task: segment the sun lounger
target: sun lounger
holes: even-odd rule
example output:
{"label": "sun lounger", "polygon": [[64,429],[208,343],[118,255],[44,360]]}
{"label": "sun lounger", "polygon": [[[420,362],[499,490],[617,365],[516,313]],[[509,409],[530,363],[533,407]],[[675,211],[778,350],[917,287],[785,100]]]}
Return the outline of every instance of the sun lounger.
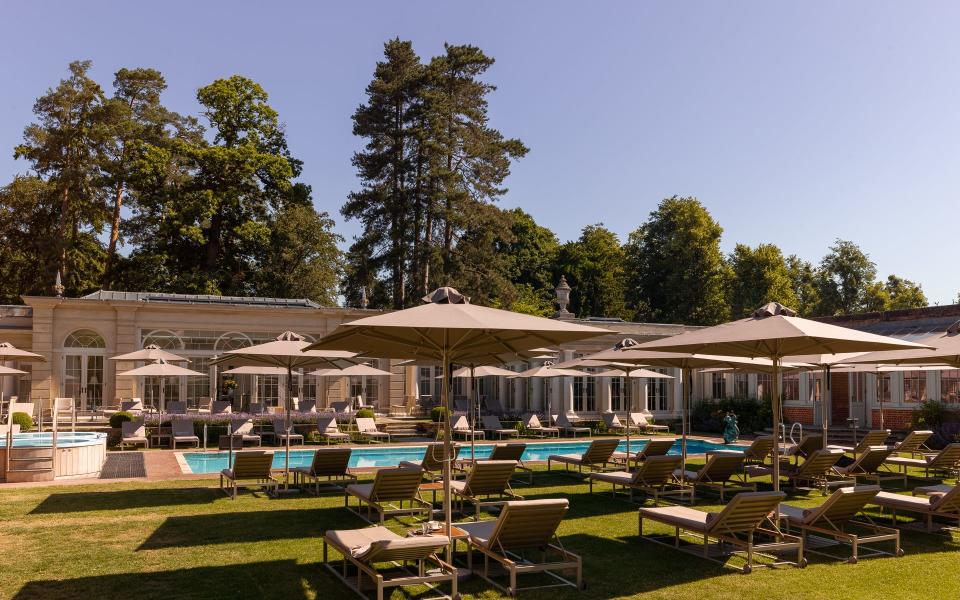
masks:
{"label": "sun lounger", "polygon": [[601,415],[608,432],[610,433],[619,435],[626,434],[628,430],[631,432],[639,432],[639,428],[634,426],[628,426],[621,421],[616,413],[610,412],[606,412]]}
{"label": "sun lounger", "polygon": [[556,424],[561,433],[568,434],[574,437],[582,433],[590,437],[591,431],[589,427],[577,426],[573,424],[567,415],[557,415]]}
{"label": "sun lounger", "polygon": [[262,415],[265,411],[265,407],[263,403],[250,403],[248,413],[256,415]]}
{"label": "sun lounger", "polygon": [[451,489],[454,498],[459,500],[461,514],[463,514],[464,503],[468,502],[474,505],[476,510],[475,520],[479,520],[481,508],[487,506],[498,506],[503,504],[506,499],[522,500],[523,498],[512,491],[509,482],[515,470],[516,462],[508,460],[485,460],[475,462],[465,480],[454,480],[450,482]]}
{"label": "sun lounger", "polygon": [[655,424],[642,413],[634,412],[629,414],[629,425],[637,427],[642,431],[651,432],[670,432],[670,426]]}
{"label": "sun lounger", "polygon": [[304,399],[299,401],[297,407],[297,412],[304,413],[316,413],[316,400],[308,400]]}
{"label": "sun lounger", "polygon": [[729,492],[756,491],[756,484],[732,481],[733,476],[743,471],[744,456],[737,452],[718,452],[709,456],[704,466],[696,471],[683,471],[679,469],[674,472],[674,476],[694,486],[694,495],[697,488],[708,488],[719,492],[721,504],[725,499],[725,494]]}
{"label": "sun lounger", "polygon": [[275,418],[271,420],[273,430],[273,434],[275,441],[278,445],[286,445],[288,435],[290,444],[298,443],[301,445],[305,445],[304,436],[295,432],[291,421],[289,433],[287,432],[284,418]]}
{"label": "sun lounger", "polygon": [[829,445],[827,449],[839,449],[848,453],[852,453],[855,457],[861,454],[871,447],[881,446],[885,446],[890,434],[890,430],[873,430],[866,433],[862,439],[858,442],[856,446]]}
{"label": "sun lounger", "polygon": [[[456,526],[468,534],[468,569],[482,577],[501,590],[515,597],[519,593],[518,576],[531,573],[546,573],[562,585],[568,585],[580,590],[583,586],[581,557],[564,549],[557,536],[556,532],[569,507],[568,499],[541,499],[543,500],[506,501],[497,520],[457,524]],[[508,574],[508,583],[504,585],[492,577],[488,560],[496,561]],[[481,565],[474,566],[473,549],[484,555]],[[573,582],[561,575],[572,571],[576,576]]]}
{"label": "sun lounger", "polygon": [[960,443],[950,443],[938,453],[931,455],[921,454],[921,458],[909,458],[897,456],[891,456],[885,460],[885,465],[893,465],[899,468],[905,473],[908,467],[924,470],[924,477],[930,477],[931,473],[944,477],[957,476],[960,471]]}
{"label": "sun lounger", "polygon": [[[832,557],[832,554],[812,549],[809,537],[811,533],[821,538],[826,537],[850,545],[851,553],[846,562],[855,564],[861,556],[889,555],[902,556],[899,531],[895,529],[875,524],[869,517],[862,513],[864,508],[881,490],[879,485],[840,488],[834,491],[822,505],[808,509],[787,504],[780,504],[779,511],[781,522],[786,523],[788,531],[799,530],[807,551]],[[891,540],[894,544],[894,553],[883,552],[875,548],[866,548],[865,544],[872,544]],[[868,554],[863,554],[862,550],[867,550]]]}
{"label": "sun lounger", "polygon": [[[674,438],[657,438],[647,439],[641,450],[636,452],[631,451],[631,462],[636,463],[640,463],[653,456],[662,456],[667,454],[676,441]],[[618,451],[613,453],[612,457],[614,461],[626,463],[627,453]],[[640,444],[639,439],[636,444]]]}
{"label": "sun lounger", "polygon": [[675,470],[679,468],[682,462],[682,456],[663,455],[650,457],[640,464],[633,472],[623,471],[593,473],[589,474],[589,492],[593,493],[594,482],[612,483],[612,494],[615,498],[618,486],[627,491],[632,503],[635,490],[654,497],[654,506],[658,505],[660,496],[679,496],[682,502],[684,494],[689,494],[692,501],[692,489],[679,484],[673,474]]}
{"label": "sun lounger", "polygon": [[534,437],[559,437],[560,431],[558,427],[543,426],[536,414],[531,414],[526,417],[524,424],[524,427],[527,434]]}
{"label": "sun lounger", "polygon": [[476,430],[471,428],[465,416],[461,415],[456,415],[451,417],[450,418],[450,429],[454,439],[461,435],[465,439],[485,439],[485,435],[483,431]]}
{"label": "sun lounger", "polygon": [[909,454],[913,457],[929,453],[933,451],[924,444],[932,437],[934,432],[929,430],[917,430],[909,432],[907,436],[900,442],[894,444],[893,449],[894,454]]}
{"label": "sun lounger", "polygon": [[806,434],[801,439],[799,443],[786,446],[781,446],[780,450],[783,456],[794,458],[794,464],[798,464],[800,458],[806,459],[815,451],[824,449],[823,442],[823,434]]}
{"label": "sun lounger", "polygon": [[351,401],[335,401],[330,403],[330,409],[334,412],[339,416],[347,415],[353,412],[352,405]]}
{"label": "sun lounger", "polygon": [[212,399],[209,397],[199,397],[196,412],[199,414],[211,414],[212,410]]}
{"label": "sun lounger", "polygon": [[150,447],[149,439],[146,434],[145,421],[141,418],[130,421],[124,421],[121,425],[121,437],[120,446],[121,450],[127,445],[137,446],[142,444],[146,448]]}
{"label": "sun lounger", "polygon": [[352,449],[346,448],[321,448],[315,452],[310,466],[292,468],[294,486],[298,485],[303,489],[308,489],[308,483],[313,482],[313,493],[318,496],[320,492],[321,479],[324,479],[323,483],[331,487],[342,489],[348,484],[357,482],[356,477],[349,473],[348,467]]}
{"label": "sun lounger", "polygon": [[[380,525],[384,522],[386,515],[417,514],[429,519],[432,513],[432,505],[419,498],[419,488],[422,478],[422,469],[406,467],[402,468],[388,468],[378,470],[372,483],[357,483],[348,485],[345,489],[344,507],[371,524],[372,511],[377,511]],[[358,502],[357,509],[351,507],[349,501],[351,497],[356,498]],[[365,513],[360,510],[366,505]]]}
{"label": "sun lounger", "polygon": [[182,401],[167,401],[166,404],[165,411],[168,415],[175,416],[181,416],[187,414],[187,409],[186,402]]}
{"label": "sun lounger", "polygon": [[912,496],[887,492],[880,492],[873,498],[873,503],[884,509],[889,509],[895,526],[899,526],[897,520],[897,512],[905,512],[919,515],[924,518],[926,532],[933,532],[933,517],[945,518],[956,523],[956,527],[960,527],[960,484],[943,494],[937,493],[928,497]]}
{"label": "sun lounger", "polygon": [[358,435],[361,440],[365,440],[371,442],[379,442],[384,441],[390,442],[390,434],[377,429],[374,418],[366,417],[359,417],[355,419]]}
{"label": "sun lounger", "polygon": [[220,476],[220,489],[233,499],[236,499],[238,488],[243,487],[251,488],[256,487],[264,489],[268,495],[275,495],[279,483],[272,475],[273,451],[254,451],[240,451],[234,454],[232,467],[221,471]]}
{"label": "sun lounger", "polygon": [[553,462],[565,465],[565,471],[569,471],[570,464],[578,467],[578,472],[582,473],[584,466],[590,470],[601,469],[611,462],[612,455],[619,443],[619,439],[606,438],[594,440],[583,454],[574,454],[552,455],[548,456],[548,472],[551,468]]}
{"label": "sun lounger", "polygon": [[905,473],[895,473],[888,471],[889,475],[881,474],[880,469],[893,451],[885,446],[874,446],[865,449],[862,453],[858,454],[854,462],[846,466],[836,466],[832,469],[836,475],[873,480],[879,484],[882,480],[900,479],[905,486],[907,479]]}
{"label": "sun lounger", "polygon": [[479,458],[475,460],[468,458],[464,458],[457,461],[454,464],[457,469],[461,471],[466,471],[470,469],[475,462],[481,462],[487,460],[507,460],[516,462],[515,472],[522,471],[529,474],[529,481],[524,483],[532,484],[534,471],[530,468],[524,465],[522,458],[527,446],[524,442],[515,443],[497,444],[492,448],[491,453],[487,458]]}
{"label": "sun lounger", "polygon": [[252,443],[259,447],[262,443],[262,436],[253,433],[254,424],[252,419],[234,421],[231,435],[230,436],[231,442],[235,448],[239,442],[240,447],[248,443]]}
{"label": "sun lounger", "polygon": [[[427,446],[424,452],[424,457],[418,461],[401,461],[398,466],[422,469],[423,473],[431,480],[435,481],[442,477],[443,465],[443,456],[444,452],[443,443],[434,443]],[[457,457],[460,451],[459,445],[453,443],[452,448],[451,464]]]}
{"label": "sun lounger", "polygon": [[506,428],[503,426],[498,417],[491,415],[486,415],[482,417],[483,430],[486,432],[491,434],[491,436],[496,435],[498,439],[503,439],[504,436],[509,437],[516,437],[520,434],[516,429]]}
{"label": "sun lounger", "polygon": [[195,434],[194,425],[192,419],[174,419],[171,423],[171,447],[175,449],[178,444],[184,444],[188,443],[192,444],[196,447],[200,447],[200,438]]}
{"label": "sun lounger", "polygon": [[[377,526],[363,529],[326,531],[323,538],[323,562],[327,569],[353,591],[366,599],[369,587],[374,587],[377,600],[390,596],[389,589],[399,587],[426,587],[437,593],[441,584],[449,584],[451,588],[450,595],[441,594],[441,598],[457,598],[458,572],[455,567],[443,561],[437,554],[451,544],[449,538],[439,535],[418,536],[405,538],[382,526]],[[342,555],[341,568],[335,568],[329,557],[330,547]],[[408,568],[407,563],[413,563],[413,568]],[[389,565],[393,569],[387,570],[384,565]]]}
{"label": "sun lounger", "polygon": [[[639,532],[642,539],[681,550],[721,564],[728,563],[713,557],[718,553],[726,557],[732,554],[745,554],[746,564],[739,569],[749,574],[755,566],[768,566],[754,563],[755,555],[768,552],[781,553],[796,551],[796,560],[792,562],[774,561],[774,565],[791,564],[801,567],[807,565],[803,555],[804,544],[801,538],[787,534],[781,531],[775,521],[775,512],[778,504],[786,496],[781,492],[764,492],[739,493],[719,512],[707,512],[684,506],[639,508]],[[671,536],[644,536],[643,525],[645,520],[666,525],[675,531]],[[691,547],[681,544],[681,536],[685,533],[692,534],[691,539],[697,542]],[[715,553],[711,553],[710,539],[716,540]],[[758,543],[757,537],[766,538]]]}
{"label": "sun lounger", "polygon": [[223,415],[232,414],[232,401],[213,401],[211,405],[211,415]]}
{"label": "sun lounger", "polygon": [[143,402],[137,398],[136,400],[122,401],[120,407],[121,412],[126,412],[135,415],[139,415],[143,412],[144,408]]}
{"label": "sun lounger", "polygon": [[[840,450],[830,450],[820,449],[815,451],[800,465],[780,465],[780,476],[786,478],[795,485],[817,487],[826,492],[830,474],[836,474],[833,470],[837,462],[844,453]],[[768,465],[750,465],[743,468],[747,477],[773,476],[773,467]]]}
{"label": "sun lounger", "polygon": [[339,430],[335,416],[318,416],[317,426],[320,437],[328,443],[345,441],[347,443],[350,439],[350,435],[342,432]]}
{"label": "sun lounger", "polygon": [[[773,435],[759,436],[752,441],[750,445],[741,451],[733,447],[723,450],[723,452],[742,452],[744,459],[744,464],[749,465],[753,464],[758,465],[763,465],[766,459],[772,456],[774,444],[774,439]],[[713,454],[708,452],[707,457]]]}

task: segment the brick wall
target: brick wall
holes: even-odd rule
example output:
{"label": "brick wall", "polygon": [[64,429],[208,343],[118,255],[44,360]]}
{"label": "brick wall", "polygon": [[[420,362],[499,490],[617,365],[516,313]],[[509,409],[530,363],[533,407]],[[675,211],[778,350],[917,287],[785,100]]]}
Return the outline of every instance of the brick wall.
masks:
{"label": "brick wall", "polygon": [[[913,409],[883,409],[883,428],[895,430],[906,430],[910,429],[913,413]],[[881,427],[881,415],[880,411],[876,409],[872,411],[872,429],[878,429]]]}
{"label": "brick wall", "polygon": [[784,420],[788,423],[798,422],[804,425],[814,425],[814,411],[813,407],[790,406],[784,406],[783,408]]}

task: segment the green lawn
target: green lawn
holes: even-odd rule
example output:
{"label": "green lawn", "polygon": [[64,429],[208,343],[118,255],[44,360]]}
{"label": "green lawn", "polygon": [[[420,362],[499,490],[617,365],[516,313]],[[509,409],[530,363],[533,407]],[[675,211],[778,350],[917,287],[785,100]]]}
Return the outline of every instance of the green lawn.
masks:
{"label": "green lawn", "polygon": [[[218,492],[213,481],[178,481],[7,489],[0,492],[0,599],[114,598],[143,600],[153,598],[350,598],[350,594],[320,566],[320,536],[325,529],[362,527],[363,523],[342,508],[342,497],[314,498],[306,495],[277,499],[246,493],[233,502]],[[582,555],[588,590],[579,593],[571,589],[522,592],[523,598],[755,598],[759,600],[810,598],[956,598],[960,588],[960,533],[949,537],[910,532],[902,534],[906,557],[865,559],[853,566],[812,556],[808,568],[761,569],[747,576],[674,550],[638,540],[636,508],[606,495],[588,495],[586,485],[570,477],[537,473],[537,487],[518,486],[516,491],[530,498],[564,496],[571,500],[571,510],[560,531],[564,546]],[[464,584],[461,591],[467,596],[498,597],[484,581],[475,579]],[[820,494],[793,497],[790,502],[812,505],[822,501]],[[394,520],[389,525],[401,531],[406,524]],[[712,501],[700,501],[697,506],[713,509]]]}

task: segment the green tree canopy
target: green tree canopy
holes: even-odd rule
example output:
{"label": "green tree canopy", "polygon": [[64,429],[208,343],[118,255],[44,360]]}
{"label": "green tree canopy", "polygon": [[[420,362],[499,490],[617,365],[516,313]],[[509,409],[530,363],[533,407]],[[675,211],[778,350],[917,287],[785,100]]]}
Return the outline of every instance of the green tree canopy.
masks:
{"label": "green tree canopy", "polygon": [[876,267],[872,260],[854,242],[837,239],[821,262],[816,277],[816,285],[819,302],[815,314],[822,315],[848,314],[865,310],[869,307],[868,290],[876,277]]}
{"label": "green tree canopy", "polygon": [[566,277],[571,288],[571,311],[581,317],[602,317],[629,318],[629,312],[626,307],[624,290],[625,272],[625,254],[616,235],[601,224],[585,226],[578,240],[560,246],[557,264],[558,271]]}
{"label": "green tree canopy", "polygon": [[786,258],[786,265],[792,288],[797,303],[795,308],[801,316],[809,316],[813,314],[819,303],[819,298],[816,283],[816,273],[813,265],[809,262],[801,259],[795,255],[791,255]]}
{"label": "green tree canopy", "polygon": [[728,272],[720,245],[722,229],[697,199],[674,196],[662,201],[646,222],[630,234],[626,247],[628,279],[628,301],[636,309],[638,318],[642,320],[691,324],[715,324],[725,321],[729,316],[727,297],[727,284]]}
{"label": "green tree canopy", "polygon": [[736,318],[745,317],[751,314],[753,310],[765,303],[774,301],[790,307],[797,307],[798,301],[793,286],[792,278],[781,250],[774,244],[761,244],[754,248],[738,243],[729,260],[731,272],[730,293],[730,301],[731,317]]}

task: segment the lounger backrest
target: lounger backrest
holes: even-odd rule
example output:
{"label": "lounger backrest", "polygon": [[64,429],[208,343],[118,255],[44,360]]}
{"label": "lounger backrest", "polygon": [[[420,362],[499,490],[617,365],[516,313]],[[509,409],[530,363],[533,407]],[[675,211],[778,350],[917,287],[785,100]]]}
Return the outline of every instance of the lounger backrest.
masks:
{"label": "lounger backrest", "polygon": [[677,440],[670,438],[655,438],[649,440],[643,448],[642,452],[643,456],[647,458],[666,455],[675,443]]}
{"label": "lounger backrest", "polygon": [[211,412],[214,414],[227,414],[232,413],[232,402],[228,401],[213,401],[211,407]]}
{"label": "lounger backrest", "polygon": [[422,477],[422,470],[418,468],[405,468],[398,468],[382,469],[377,472],[370,495],[371,499],[377,501],[392,501],[407,500],[416,497]]}
{"label": "lounger backrest", "polygon": [[432,536],[424,536],[375,541],[361,552],[355,555],[354,558],[370,564],[375,563],[415,561],[430,557],[450,543],[449,538],[442,536]]}
{"label": "lounger backrest", "polygon": [[960,460],[960,443],[951,443],[945,447],[935,456],[929,462],[929,467],[948,469],[957,465]]}
{"label": "lounger backrest", "polygon": [[808,434],[803,437],[798,445],[797,452],[803,455],[810,456],[813,452],[824,449],[823,434]]}
{"label": "lounger backrest", "polygon": [[331,402],[330,407],[337,412],[347,412],[350,407],[350,403],[347,401],[340,401],[336,402]]}
{"label": "lounger backrest", "polygon": [[273,461],[273,452],[269,451],[239,451],[235,453],[232,469],[235,478],[243,478],[247,479],[258,478],[265,478],[269,477]]}
{"label": "lounger backrest", "polygon": [[499,418],[493,415],[486,415],[482,417],[483,427],[490,430],[497,430],[504,429],[504,427],[500,421]]}
{"label": "lounger backrest", "polygon": [[183,415],[187,414],[186,402],[180,401],[166,401],[166,413],[173,415]]}
{"label": "lounger backrest", "polygon": [[316,450],[311,467],[312,473],[316,476],[331,476],[346,475],[351,455],[351,448],[322,448]]}
{"label": "lounger backrest", "polygon": [[926,441],[933,435],[933,431],[925,430],[919,430],[915,431],[912,431],[905,437],[903,441],[896,445],[896,451],[905,453],[910,452],[910,453],[919,451]]}
{"label": "lounger backrest", "polygon": [[322,417],[318,418],[318,431],[321,433],[339,433],[339,429],[337,425],[335,417],[329,416],[331,417]]}
{"label": "lounger backrest", "polygon": [[705,466],[698,472],[697,479],[701,481],[707,481],[719,483],[728,481],[733,475],[742,469],[746,457],[741,453],[737,453],[720,452],[711,455]]}
{"label": "lounger backrest", "polygon": [[145,437],[145,425],[143,419],[139,419],[135,420],[127,421],[122,422],[121,429],[123,438],[139,437],[140,438]]}
{"label": "lounger backrest", "polygon": [[72,398],[59,397],[54,399],[54,410],[59,411],[68,411],[73,410],[74,406],[74,399]]}
{"label": "lounger backrest", "polygon": [[172,434],[179,437],[188,436],[194,436],[195,432],[194,428],[193,421],[189,419],[175,419],[171,421],[172,430]]}
{"label": "lounger backrest", "polygon": [[465,416],[460,415],[450,417],[450,426],[452,430],[463,431],[469,431],[470,429],[469,424]]}
{"label": "lounger backrest", "polygon": [[712,513],[708,518],[708,532],[727,533],[740,533],[752,531],[759,527],[768,516],[786,496],[783,492],[763,491],[765,492],[743,492],[738,494],[718,513]]}
{"label": "lounger backrest", "polygon": [[836,489],[825,502],[805,515],[804,521],[811,524],[821,521],[828,522],[838,527],[852,519],[862,511],[863,507],[875,497],[882,489],[879,485],[869,485],[843,488]]}
{"label": "lounger backrest", "polygon": [[829,450],[819,449],[810,454],[798,470],[797,474],[801,476],[822,476],[834,466],[845,453],[841,450]]}
{"label": "lounger backrest", "polygon": [[634,485],[641,485],[658,486],[666,484],[672,480],[674,471],[680,468],[682,461],[682,457],[678,455],[658,455],[647,458],[634,473],[633,482]]}
{"label": "lounger backrest", "polygon": [[481,495],[502,493],[507,487],[517,465],[517,461],[507,460],[485,460],[475,462],[466,480],[466,488],[469,494],[476,496]]}
{"label": "lounger backrest", "polygon": [[142,401],[138,400],[133,400],[129,401],[121,401],[121,411],[126,412],[139,411],[143,411],[143,405]]}
{"label": "lounger backrest", "polygon": [[856,461],[847,469],[852,472],[855,471],[870,474],[874,474],[893,451],[884,446],[873,446],[865,449],[862,453],[858,455]]}
{"label": "lounger backrest", "polygon": [[558,415],[556,418],[556,423],[561,427],[569,428],[571,427],[575,427],[566,415]]}
{"label": "lounger backrest", "polygon": [[[427,446],[425,450],[421,465],[424,470],[432,472],[440,471],[443,466],[444,445],[441,443],[435,443]],[[459,446],[454,446],[455,457],[459,450]]]}
{"label": "lounger backrest", "polygon": [[537,415],[535,414],[530,414],[526,419],[525,423],[525,427],[530,428],[542,428],[542,425]]}
{"label": "lounger backrest", "polygon": [[761,460],[771,455],[774,443],[774,437],[771,435],[764,435],[756,438],[744,452],[745,457],[750,459]]}
{"label": "lounger backrest", "polygon": [[583,461],[592,464],[608,462],[613,454],[616,450],[620,440],[613,438],[602,439],[594,440],[583,454]]}
{"label": "lounger backrest", "polygon": [[618,417],[615,413],[603,413],[602,417],[605,424],[608,428],[618,428],[623,426]]}
{"label": "lounger backrest", "polygon": [[636,412],[634,413],[630,413],[630,417],[631,425],[643,427],[647,426],[650,424],[646,417],[643,413]]}
{"label": "lounger backrest", "polygon": [[316,412],[316,400],[300,400],[298,406],[298,411],[301,412],[313,413]]}
{"label": "lounger backrest", "polygon": [[378,431],[375,422],[373,418],[365,417],[359,417],[355,420],[359,433],[374,433]]}
{"label": "lounger backrest", "polygon": [[494,447],[488,460],[505,460],[520,461],[526,448],[526,443],[515,443],[513,444],[499,444]]}
{"label": "lounger backrest", "polygon": [[[271,418],[271,424],[273,428],[274,433],[283,434],[287,433],[286,429],[285,420],[284,418]],[[292,420],[291,425],[292,427]]]}
{"label": "lounger backrest", "polygon": [[488,548],[498,548],[504,551],[512,551],[546,547],[551,541],[558,527],[568,510],[569,503],[567,499],[541,499],[543,500],[509,501],[505,503],[487,543]]}
{"label": "lounger backrest", "polygon": [[931,497],[931,509],[939,512],[956,513],[960,514],[960,484],[953,487],[950,491],[943,495],[938,497],[937,496]]}
{"label": "lounger backrest", "polygon": [[247,419],[243,421],[234,421],[233,426],[232,433],[235,435],[247,435],[253,432],[253,423],[252,419]]}
{"label": "lounger backrest", "polygon": [[264,405],[261,403],[251,403],[249,406],[249,412],[252,414],[260,414],[264,412]]}
{"label": "lounger backrest", "polygon": [[867,432],[864,437],[857,445],[854,452],[858,454],[866,451],[868,447],[885,445],[886,442],[890,434],[888,430],[874,430]]}

